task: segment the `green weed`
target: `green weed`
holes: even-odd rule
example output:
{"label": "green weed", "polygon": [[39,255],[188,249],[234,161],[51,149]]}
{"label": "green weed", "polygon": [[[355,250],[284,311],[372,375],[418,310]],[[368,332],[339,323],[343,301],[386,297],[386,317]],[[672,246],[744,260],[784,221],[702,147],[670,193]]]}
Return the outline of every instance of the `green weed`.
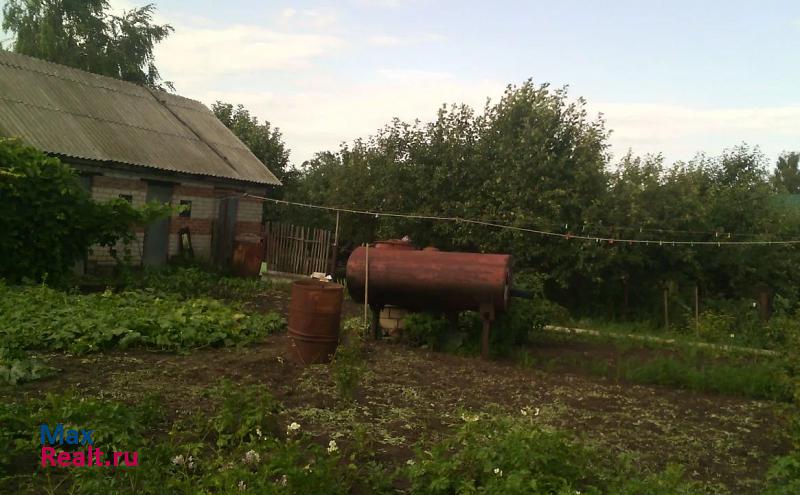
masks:
{"label": "green weed", "polygon": [[417,494],[465,494],[470,493],[535,495],[568,494],[682,494],[700,493],[700,486],[683,482],[683,474],[679,467],[671,467],[663,473],[636,473],[621,462],[613,462],[600,452],[582,444],[564,433],[541,428],[531,416],[515,417],[492,417],[463,415],[465,422],[455,434],[430,448],[422,447],[417,450],[416,458],[408,463],[407,474],[411,483],[411,492]]}

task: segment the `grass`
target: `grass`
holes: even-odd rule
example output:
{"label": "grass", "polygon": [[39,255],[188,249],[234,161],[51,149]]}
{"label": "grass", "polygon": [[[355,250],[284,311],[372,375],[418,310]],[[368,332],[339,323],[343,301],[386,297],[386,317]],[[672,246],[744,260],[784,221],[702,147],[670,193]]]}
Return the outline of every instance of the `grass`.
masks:
{"label": "grass", "polygon": [[[695,347],[684,341],[672,343],[643,341],[602,335],[597,336],[587,335],[540,335],[529,348],[518,350],[514,359],[526,366],[546,369],[553,372],[578,372],[621,382],[660,386],[742,397],[789,402],[792,398],[792,389],[786,377],[786,364],[781,356],[764,356],[721,349]],[[592,346],[599,348],[603,352],[585,352]],[[561,351],[544,352],[540,349],[555,348]]]}

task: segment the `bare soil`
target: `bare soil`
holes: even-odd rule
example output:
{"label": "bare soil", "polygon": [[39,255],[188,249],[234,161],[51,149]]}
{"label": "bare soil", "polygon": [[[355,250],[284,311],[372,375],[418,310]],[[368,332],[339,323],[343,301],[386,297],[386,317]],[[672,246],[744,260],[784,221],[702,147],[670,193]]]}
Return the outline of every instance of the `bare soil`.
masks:
{"label": "bare soil", "polygon": [[782,420],[774,404],[642,386],[627,386],[570,374],[557,374],[516,367],[508,364],[434,353],[381,342],[368,345],[368,370],[355,401],[340,400],[326,364],[303,368],[284,359],[287,337],[280,335],[268,338],[263,344],[242,349],[211,349],[180,356],[143,352],[116,352],[86,357],[51,356],[50,364],[63,370],[57,377],[0,391],[0,395],[36,395],[73,386],[90,394],[98,394],[133,403],[150,394],[159,394],[170,414],[181,415],[206,407],[200,392],[223,377],[241,384],[263,383],[285,406],[286,421],[297,421],[324,439],[335,438],[344,445],[363,428],[378,460],[400,464],[411,456],[411,446],[422,438],[434,439],[452,426],[461,422],[461,411],[518,414],[528,406],[544,425],[570,430],[614,454],[633,453],[648,467],[661,468],[668,462],[682,463],[692,478],[722,483],[736,493],[756,493],[771,458],[788,448],[780,434]]}
{"label": "bare soil", "polygon": [[[786,425],[778,404],[661,388],[624,384],[567,372],[553,372],[501,362],[437,353],[384,342],[370,342],[367,347],[365,374],[353,402],[339,397],[328,365],[301,366],[286,359],[287,336],[275,334],[258,345],[235,349],[205,349],[184,356],[141,351],[111,352],[77,358],[58,354],[43,356],[62,372],[52,378],[14,387],[0,387],[0,400],[10,400],[75,387],[84,392],[133,403],[153,393],[160,396],[170,415],[180,416],[209,407],[201,392],[224,378],[240,384],[264,384],[284,406],[285,421],[296,421],[326,444],[331,437],[345,448],[357,444],[360,449],[367,448],[377,460],[398,465],[407,461],[416,442],[436,439],[461,422],[463,412],[517,414],[526,408],[545,426],[569,430],[612,455],[632,454],[643,468],[661,469],[670,461],[684,465],[690,478],[716,483],[733,493],[758,493],[771,458],[789,449],[782,431]],[[288,311],[288,294],[277,292],[259,296],[253,305],[261,310]],[[345,314],[359,314],[359,307],[349,302]],[[558,353],[556,343],[545,352]],[[593,353],[589,345],[579,352]]]}

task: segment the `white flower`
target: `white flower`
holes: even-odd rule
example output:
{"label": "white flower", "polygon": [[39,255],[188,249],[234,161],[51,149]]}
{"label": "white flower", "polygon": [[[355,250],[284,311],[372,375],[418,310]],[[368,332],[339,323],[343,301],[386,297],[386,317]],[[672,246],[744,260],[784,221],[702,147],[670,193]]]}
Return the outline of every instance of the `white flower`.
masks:
{"label": "white flower", "polygon": [[256,431],[256,435],[260,438],[262,437],[262,431],[257,427],[255,431]]}
{"label": "white flower", "polygon": [[285,474],[276,482],[282,486],[286,486],[288,482],[288,479],[286,475]]}
{"label": "white flower", "polygon": [[407,465],[411,466],[415,465],[415,461],[412,459],[408,459],[406,462]]}
{"label": "white flower", "polygon": [[190,469],[194,469],[195,465],[194,461],[192,456],[190,455],[188,458],[187,467]]}
{"label": "white flower", "polygon": [[499,468],[495,468],[494,470],[494,474],[498,475],[496,476],[501,476],[503,475],[503,471]]}
{"label": "white flower", "polygon": [[246,483],[242,480],[240,480],[237,486],[239,491],[244,491],[248,488],[247,487]]}
{"label": "white flower", "polygon": [[175,456],[172,460],[172,463],[176,465],[184,465],[185,461],[183,454]]}
{"label": "white flower", "polygon": [[246,464],[250,465],[254,464],[258,464],[260,461],[260,456],[255,450],[251,450],[246,452],[242,460]]}
{"label": "white flower", "polygon": [[733,338],[731,339],[735,338],[735,334],[730,334],[730,338]]}
{"label": "white flower", "polygon": [[476,414],[474,415],[470,415],[465,413],[461,415],[461,419],[466,422],[474,422],[478,421],[479,417],[480,416]]}
{"label": "white flower", "polygon": [[534,409],[534,416],[538,416],[540,411],[540,410],[538,407]]}
{"label": "white flower", "polygon": [[338,447],[335,440],[330,440],[327,450],[328,453],[331,454],[338,451]]}
{"label": "white flower", "polygon": [[277,360],[280,364],[284,364],[285,361],[284,361],[283,357],[279,356],[278,355]]}
{"label": "white flower", "polygon": [[527,409],[524,408],[520,410],[520,411],[523,416],[527,416],[528,413]]}
{"label": "white flower", "polygon": [[301,429],[301,425],[295,422],[293,422],[287,426],[287,434],[291,434]]}

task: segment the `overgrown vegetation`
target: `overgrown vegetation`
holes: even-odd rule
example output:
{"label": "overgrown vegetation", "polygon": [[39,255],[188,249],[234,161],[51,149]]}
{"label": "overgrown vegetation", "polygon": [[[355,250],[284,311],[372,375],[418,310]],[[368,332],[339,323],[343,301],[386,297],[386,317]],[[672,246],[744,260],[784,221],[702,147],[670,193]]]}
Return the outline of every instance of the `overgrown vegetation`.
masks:
{"label": "overgrown vegetation", "polygon": [[[517,289],[527,292],[527,298],[516,298],[511,302],[508,310],[498,315],[497,319],[493,322],[490,336],[492,352],[498,355],[509,354],[522,344],[529,342],[532,336],[541,332],[543,328],[561,313],[562,309],[545,298],[543,292],[543,276],[537,273],[518,273],[515,285]],[[431,349],[475,355],[479,353],[483,323],[478,314],[474,312],[463,312],[456,318],[449,318],[444,315],[429,313],[409,313],[403,323],[402,339],[411,345],[424,346]]]}
{"label": "overgrown vegetation", "polygon": [[41,373],[35,364],[30,364],[21,352],[31,350],[63,351],[75,354],[84,354],[114,348],[138,347],[175,352],[184,352],[202,347],[240,345],[255,341],[283,327],[285,323],[282,317],[276,314],[248,314],[214,299],[204,298],[184,299],[174,296],[142,290],[114,293],[109,291],[85,295],[68,293],[42,286],[16,288],[0,283],[0,341],[2,345],[0,373],[10,382],[36,378]]}
{"label": "overgrown vegetation", "polygon": [[[332,438],[314,438],[305,431],[305,426],[286,416],[280,403],[262,386],[236,386],[224,381],[201,393],[209,402],[209,409],[172,419],[164,412],[156,396],[134,406],[100,398],[80,396],[74,389],[40,398],[0,403],[0,439],[6,447],[0,455],[0,489],[17,493],[33,493],[41,490],[76,493],[232,493],[241,492],[302,494],[306,493],[343,494],[356,492],[397,493],[390,481],[396,478],[407,486],[406,493],[443,494],[447,493],[594,494],[684,494],[705,493],[701,484],[684,482],[681,467],[671,466],[661,473],[648,473],[634,468],[631,459],[612,460],[595,448],[566,434],[539,426],[532,410],[515,417],[461,413],[464,423],[440,442],[421,441],[414,456],[400,470],[376,463],[351,462],[362,453],[350,451]],[[43,467],[37,462],[40,449],[39,424],[64,424],[65,428],[93,428],[94,447],[102,450],[138,452],[138,467],[73,467],[59,470]],[[81,450],[82,446],[63,446],[64,451]]]}
{"label": "overgrown vegetation", "polygon": [[91,245],[112,246],[119,241],[130,241],[134,236],[134,229],[170,213],[170,207],[153,203],[136,209],[124,200],[113,200],[103,203],[93,201],[88,192],[81,187],[77,174],[72,168],[14,139],[0,138],[0,232],[0,277],[13,281],[25,279],[58,282],[69,272],[77,261],[82,260]]}
{"label": "overgrown vegetation", "polygon": [[[677,342],[670,344],[622,339],[610,340],[603,337],[538,335],[529,347],[514,351],[514,360],[523,366],[558,373],[581,373],[621,382],[651,385],[709,393],[788,402],[792,399],[792,387],[787,373],[786,360],[782,355],[769,356],[709,348],[698,348],[689,343]],[[560,353],[546,352],[550,346],[556,346]]]}
{"label": "overgrown vegetation", "polygon": [[[76,493],[175,493],[200,494],[241,492],[303,494],[308,493],[345,494],[358,483],[355,466],[342,465],[335,442],[326,448],[312,442],[299,424],[292,422],[286,423],[278,415],[281,407],[263,387],[234,387],[231,383],[223,382],[206,392],[213,408],[206,413],[196,412],[172,422],[153,400],[135,407],[107,400],[82,397],[73,391],[24,402],[0,404],[0,438],[6,446],[0,454],[0,488],[18,493],[35,493],[41,490]],[[37,458],[41,449],[38,434],[41,422],[52,424],[62,423],[68,428],[93,428],[95,447],[107,451],[138,452],[139,465],[135,467],[76,467],[58,470],[41,466]]]}
{"label": "overgrown vegetation", "polygon": [[537,495],[564,494],[660,494],[667,495],[701,493],[700,484],[686,483],[680,466],[670,466],[662,473],[643,473],[622,461],[611,460],[603,453],[591,448],[560,432],[544,429],[536,423],[532,411],[523,410],[520,417],[483,417],[467,413],[463,415],[465,423],[455,434],[430,449],[420,449],[408,470],[411,481],[411,492],[417,494],[466,494],[471,493]]}
{"label": "overgrown vegetation", "polygon": [[[227,276],[214,270],[212,267],[196,264],[188,266],[173,266],[153,268],[146,268],[142,271],[128,273],[124,276],[112,281],[111,285],[120,290],[147,290],[159,294],[182,298],[210,297],[232,301],[246,301],[255,295],[271,288],[272,284],[259,278],[243,278]],[[99,279],[99,284],[106,285],[110,282],[105,279]]]}

